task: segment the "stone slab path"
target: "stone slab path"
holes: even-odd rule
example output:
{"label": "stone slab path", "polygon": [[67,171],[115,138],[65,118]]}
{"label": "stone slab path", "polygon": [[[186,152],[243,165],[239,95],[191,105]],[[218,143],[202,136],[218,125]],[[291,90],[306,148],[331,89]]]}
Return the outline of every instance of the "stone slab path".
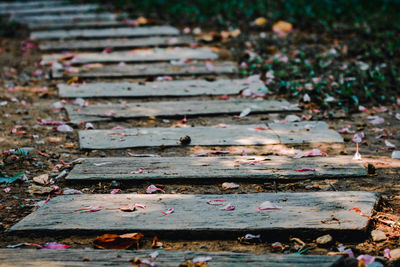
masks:
{"label": "stone slab path", "polygon": [[82,14],[76,14],[58,15],[44,14],[40,16],[12,16],[11,20],[16,21],[21,23],[25,23],[29,25],[42,24],[52,25],[53,24],[60,25],[58,24],[68,25],[75,24],[75,22],[88,22],[102,20],[111,21],[116,20],[118,16],[114,14],[110,13],[86,13]]}
{"label": "stone slab path", "polygon": [[136,37],[151,36],[171,36],[180,34],[179,30],[174,27],[170,26],[144,26],[142,27],[126,27],[116,28],[94,29],[78,29],[64,30],[42,31],[35,31],[30,34],[31,38],[40,40],[45,39],[58,39],[89,38],[93,39],[98,38]]}
{"label": "stone slab path", "polygon": [[[102,50],[106,48],[117,49],[127,49],[134,48],[155,47],[178,46],[188,45],[194,42],[194,39],[190,37],[184,36],[168,37],[157,36],[153,37],[146,37],[130,39],[113,39],[79,40],[51,41],[40,42],[39,48],[44,51],[61,51],[92,50]],[[90,27],[100,26],[97,22],[95,25],[92,21]],[[119,23],[121,22],[116,22],[110,21],[105,24]],[[83,23],[86,25],[89,23]]]}
{"label": "stone slab path", "polygon": [[[159,234],[175,234],[208,235],[217,232],[222,235],[256,233],[263,233],[266,237],[268,233],[301,232],[312,230],[314,235],[326,231],[334,232],[342,234],[353,231],[366,231],[369,221],[367,217],[361,216],[352,209],[357,206],[366,216],[370,216],[378,200],[378,196],[374,193],[359,191],[341,192],[282,193],[232,194],[221,195],[155,194],[88,194],[59,196],[51,199],[48,203],[24,218],[10,229],[11,232],[62,233],[110,233],[137,232]],[[224,210],[220,207],[206,203],[213,200],[223,200],[222,203],[230,204],[235,206],[235,210]],[[145,205],[145,209],[139,208],[132,212],[122,212],[120,207],[137,203]],[[282,209],[276,210],[257,210],[266,200]],[[101,210],[96,212],[87,212],[80,210],[93,206],[101,206]],[[165,215],[161,213],[170,208],[174,209],[173,213]]]}
{"label": "stone slab path", "polygon": [[158,266],[169,267],[176,267],[184,263],[188,260],[192,261],[196,261],[196,257],[210,257],[209,266],[218,267],[223,267],[227,266],[236,267],[286,267],[290,266],[303,267],[313,267],[317,266],[322,267],[340,266],[343,258],[339,256],[311,255],[301,255],[261,254],[259,255],[247,253],[219,252],[185,252],[162,250],[157,250],[159,254],[155,260],[150,256],[155,250],[102,250],[86,249],[50,250],[3,249],[0,252],[0,267],[15,267],[19,266],[36,267],[50,266],[65,267],[79,266],[84,267],[119,266],[131,266],[130,261],[135,258],[152,262]]}
{"label": "stone slab path", "polygon": [[264,83],[260,81],[250,81],[247,79],[222,79],[213,81],[199,80],[182,80],[155,82],[112,82],[95,82],[80,84],[69,85],[62,83],[58,84],[59,96],[63,98],[83,98],[104,97],[108,98],[113,97],[129,98],[172,96],[176,97],[195,96],[228,95],[236,95],[245,90],[249,93],[257,94],[261,95],[266,93],[267,89]]}
{"label": "stone slab path", "polygon": [[[367,172],[362,163],[354,162],[350,156],[321,157],[296,159],[283,156],[247,156],[245,157],[168,157],[146,158],[119,157],[95,158],[85,158],[81,164],[76,165],[66,178],[67,181],[81,182],[96,181],[109,181],[113,180],[146,182],[157,181],[162,183],[178,181],[190,183],[202,182],[207,183],[218,183],[224,180],[260,181],[296,179],[320,179],[356,177],[366,176]],[[316,171],[300,172],[296,171],[303,168],[313,169]]]}
{"label": "stone slab path", "polygon": [[[173,61],[198,60],[213,60],[218,58],[217,54],[208,49],[175,48],[166,49],[160,48],[153,48],[155,49],[136,50],[106,53],[80,53],[70,54],[74,57],[69,61],[75,65],[79,65],[93,63],[117,63],[122,62],[129,63],[150,62]],[[44,55],[42,58],[42,62],[47,64],[58,61],[65,58],[66,54],[54,54],[50,55]],[[178,62],[175,64],[184,64],[184,62]]]}
{"label": "stone slab path", "polygon": [[172,101],[152,102],[141,102],[121,104],[98,104],[80,108],[75,105],[66,105],[65,110],[67,111],[70,122],[76,124],[81,122],[104,121],[116,119],[143,118],[151,116],[158,117],[182,117],[185,115],[190,116],[209,115],[232,114],[239,115],[243,110],[250,109],[252,113],[265,113],[295,111],[300,111],[299,107],[294,107],[285,101],[265,100],[261,101],[236,99],[237,100],[213,100],[209,101],[203,100]]}
{"label": "stone slab path", "polygon": [[21,10],[48,7],[61,6],[69,3],[67,2],[69,1],[59,0],[49,0],[47,1],[33,1],[13,2],[0,2],[0,9],[1,9],[0,13],[3,14],[7,12],[17,11]]}
{"label": "stone slab path", "polygon": [[307,122],[305,123],[287,123],[289,131],[281,131],[275,132],[274,128],[279,128],[274,123],[254,125],[225,125],[224,127],[210,126],[179,128],[156,127],[118,130],[83,130],[79,131],[80,148],[85,149],[117,149],[139,147],[155,147],[159,146],[166,147],[180,146],[180,137],[189,136],[191,140],[189,146],[233,146],[256,145],[294,144],[313,143],[343,143],[343,138],[335,131],[328,129],[328,125],[324,122]]}
{"label": "stone slab path", "polygon": [[[65,29],[73,29],[96,28],[102,28],[119,27],[123,27],[128,25],[122,21],[118,20],[111,19],[107,20],[101,20],[101,18],[92,16],[94,18],[91,20],[83,21],[77,21],[73,23],[67,22],[58,22],[56,21],[49,24],[45,22],[37,21],[30,22],[27,25],[28,29],[32,31],[54,30]],[[54,46],[57,51],[56,47],[61,47],[61,44],[57,45],[55,43],[61,43],[61,41],[55,41]],[[71,44],[72,45],[80,41],[72,41]],[[90,12],[86,15],[92,15]],[[102,13],[104,16],[108,13]],[[115,15],[112,17],[116,17]],[[95,13],[100,14],[101,13]]]}
{"label": "stone slab path", "polygon": [[80,6],[70,5],[58,6],[38,8],[20,9],[4,9],[0,10],[0,15],[8,15],[19,16],[28,16],[46,14],[64,14],[83,13],[91,11],[94,11],[99,8],[97,4],[88,4],[86,5],[78,5]]}
{"label": "stone slab path", "polygon": [[53,65],[52,72],[52,78],[66,78],[77,77],[90,79],[103,78],[113,78],[117,79],[124,78],[154,77],[161,76],[176,76],[199,75],[221,75],[225,74],[232,75],[237,73],[237,67],[235,63],[228,61],[219,61],[208,65],[202,62],[192,63],[187,63],[179,66],[168,63],[138,64],[129,64],[123,65],[119,64],[115,65],[103,65],[98,63],[87,66],[79,67],[71,67],[65,68]]}

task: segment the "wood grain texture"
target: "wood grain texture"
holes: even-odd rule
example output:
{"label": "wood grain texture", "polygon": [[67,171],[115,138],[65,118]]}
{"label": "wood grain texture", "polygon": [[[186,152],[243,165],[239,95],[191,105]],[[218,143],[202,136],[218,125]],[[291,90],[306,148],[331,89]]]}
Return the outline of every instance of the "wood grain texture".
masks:
{"label": "wood grain texture", "polygon": [[223,79],[214,81],[198,80],[182,80],[158,82],[148,82],[144,83],[132,82],[97,82],[74,85],[68,85],[64,83],[58,84],[59,96],[65,98],[76,98],[80,97],[84,98],[97,97],[147,97],[170,96],[190,96],[213,95],[233,95],[238,94],[245,89],[257,94],[263,94],[267,90],[264,83],[260,81],[250,81],[247,79]]}
{"label": "wood grain texture", "polygon": [[[18,266],[31,267],[42,267],[46,266],[63,267],[74,267],[78,266],[87,267],[110,266],[131,266],[130,261],[136,257],[142,260],[151,260],[149,255],[156,250],[105,250],[83,249],[72,249],[55,251],[51,250],[17,249],[0,249],[0,267]],[[191,251],[183,252],[179,251],[157,250],[159,253],[158,257],[153,261],[157,266],[170,267],[176,267],[187,260],[192,260],[196,257],[203,256],[208,256],[213,259],[207,265],[217,267],[252,267],[256,266],[275,267],[286,267],[290,266],[303,267],[326,267],[339,266],[343,258],[339,256],[313,255],[286,255],[269,253],[265,254],[236,253],[230,252],[197,252]]]}
{"label": "wood grain texture", "polygon": [[237,99],[235,100],[196,100],[174,101],[150,102],[144,102],[120,104],[104,104],[90,105],[86,107],[78,107],[74,105],[66,105],[65,108],[68,114],[70,122],[76,124],[81,122],[100,121],[116,119],[142,118],[151,116],[158,117],[175,117],[187,115],[188,116],[208,115],[229,114],[234,114],[238,115],[245,109],[250,108],[252,113],[267,113],[293,111],[299,111],[300,109],[296,107],[293,108],[287,101],[265,100],[260,101],[256,100],[249,100]]}
{"label": "wood grain texture", "polygon": [[180,31],[176,28],[171,26],[145,26],[141,27],[127,27],[115,28],[93,29],[77,29],[65,30],[43,31],[35,31],[31,33],[31,38],[36,39],[59,39],[90,38],[88,39],[97,38],[106,38],[129,37],[137,37],[158,35],[163,36],[178,35]]}
{"label": "wood grain texture", "polygon": [[237,65],[233,62],[227,61],[225,62],[216,62],[212,64],[214,68],[207,68],[204,62],[188,63],[181,66],[176,66],[169,63],[138,64],[128,64],[124,66],[116,65],[107,65],[96,67],[71,67],[66,69],[53,66],[52,71],[52,78],[68,78],[72,77],[91,78],[131,78],[146,77],[169,76],[203,75],[210,75],[233,74],[237,74]]}
{"label": "wood grain texture", "polygon": [[[66,180],[73,181],[91,181],[114,180],[147,182],[156,180],[162,183],[176,181],[218,183],[222,180],[241,180],[245,181],[262,180],[310,179],[321,179],[334,178],[341,179],[349,177],[357,177],[366,176],[367,172],[362,163],[356,162],[349,156],[319,157],[295,159],[283,156],[270,156],[266,157],[254,156],[248,156],[246,157],[170,157],[148,158],[115,157],[101,158],[85,158],[82,164],[76,165],[66,178]],[[296,172],[297,169],[310,168],[317,170],[306,172]],[[138,169],[142,169],[144,173],[137,173]]]}
{"label": "wood grain texture", "polygon": [[[10,232],[23,233],[34,232],[38,233],[42,232],[62,234],[85,233],[142,232],[146,234],[186,234],[184,239],[190,239],[191,235],[213,233],[228,236],[232,234],[253,233],[293,232],[303,233],[312,230],[313,236],[328,231],[335,235],[339,233],[343,234],[347,231],[355,233],[367,231],[369,219],[350,209],[356,206],[367,216],[371,216],[378,199],[377,194],[363,191],[346,191],[340,192],[282,193],[272,193],[208,195],[170,194],[89,194],[57,196],[10,228]],[[208,205],[207,201],[216,199],[223,200],[235,206],[235,210],[221,210],[219,206]],[[146,208],[129,213],[120,211],[119,207],[135,203],[145,204]],[[264,201],[269,201],[279,206],[281,210],[265,210],[258,213],[258,208]],[[94,213],[75,211],[90,206],[101,206],[103,209]],[[174,208],[174,213],[167,215],[161,214],[169,208]]]}
{"label": "wood grain texture", "polygon": [[[78,40],[44,41],[39,44],[39,48],[43,51],[63,51],[70,50],[68,51],[85,50],[102,50],[106,48],[119,49],[141,48],[146,47],[156,47],[177,46],[188,45],[194,41],[194,39],[188,36],[165,37],[159,36],[155,36],[153,37],[147,37],[128,39],[106,39],[84,40]],[[106,21],[105,23],[98,24],[90,22],[91,27],[99,27],[104,24],[121,23],[121,22]],[[85,22],[84,24],[90,24]]]}
{"label": "wood grain texture", "polygon": [[[117,63],[121,62],[130,63],[171,61],[177,61],[189,59],[192,60],[213,60],[218,58],[217,54],[208,49],[177,48],[171,48],[167,49],[161,48],[145,49],[135,50],[135,52],[129,51],[117,51],[108,53],[94,52],[89,52],[73,53],[74,56],[70,62],[74,65],[80,65],[94,63]],[[57,62],[60,59],[66,55],[60,54],[51,54],[42,56],[42,62],[47,63]]]}
{"label": "wood grain texture", "polygon": [[117,130],[83,130],[79,132],[80,147],[83,149],[116,149],[138,147],[179,146],[178,140],[182,137],[187,135],[191,137],[191,141],[190,146],[200,145],[207,146],[265,145],[286,144],[284,141],[290,139],[288,144],[321,143],[343,143],[343,138],[336,132],[328,128],[326,123],[322,122],[307,122],[307,126],[312,125],[321,125],[321,129],[317,131],[308,131],[301,127],[296,136],[289,132],[280,131],[280,133],[270,129],[262,130],[256,130],[257,127],[267,128],[265,124],[255,125],[226,125],[226,127],[205,126],[201,127],[175,128],[160,127]]}
{"label": "wood grain texture", "polygon": [[4,9],[0,10],[0,15],[4,15],[23,16],[28,16],[46,14],[64,14],[83,13],[91,11],[98,9],[98,5],[96,4],[87,4],[85,5],[69,5],[48,7],[24,9]]}

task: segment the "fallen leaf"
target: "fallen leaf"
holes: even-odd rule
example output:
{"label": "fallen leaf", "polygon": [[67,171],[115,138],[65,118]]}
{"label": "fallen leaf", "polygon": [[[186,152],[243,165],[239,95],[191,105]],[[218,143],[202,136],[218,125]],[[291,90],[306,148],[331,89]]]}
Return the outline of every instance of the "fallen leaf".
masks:
{"label": "fallen leaf", "polygon": [[294,29],[293,28],[292,24],[284,21],[279,21],[274,24],[273,25],[272,30],[280,36],[284,37],[285,36],[290,32]]}
{"label": "fallen leaf", "polygon": [[121,206],[120,209],[121,211],[126,212],[132,212],[136,210],[136,208],[135,204],[129,204],[131,205]]}
{"label": "fallen leaf", "polygon": [[264,17],[259,17],[253,21],[253,24],[257,26],[262,26],[266,24],[267,23],[267,19]]}
{"label": "fallen leaf", "polygon": [[139,249],[139,242],[142,237],[144,237],[143,234],[139,233],[130,233],[128,234],[119,235],[113,234],[105,234],[101,236],[96,237],[96,238],[93,242],[94,246],[101,249],[126,249],[130,247],[135,244],[137,245],[137,249]]}
{"label": "fallen leaf", "polygon": [[50,187],[46,187],[34,185],[32,185],[28,187],[28,192],[31,194],[47,194],[51,193],[54,189]]}
{"label": "fallen leaf", "polygon": [[239,185],[234,183],[224,182],[222,185],[222,190],[235,189],[239,188]]}
{"label": "fallen leaf", "polygon": [[159,248],[163,246],[163,243],[158,241],[158,237],[156,236],[154,236],[152,244],[152,248],[154,249],[155,248]]}

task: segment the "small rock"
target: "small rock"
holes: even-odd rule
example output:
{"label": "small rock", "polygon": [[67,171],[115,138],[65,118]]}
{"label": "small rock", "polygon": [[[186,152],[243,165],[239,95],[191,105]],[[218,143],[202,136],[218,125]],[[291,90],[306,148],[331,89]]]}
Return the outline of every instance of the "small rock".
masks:
{"label": "small rock", "polygon": [[316,243],[320,245],[325,245],[331,242],[332,242],[333,239],[331,235],[328,234],[326,235],[321,236],[316,239]]}
{"label": "small rock", "polygon": [[45,187],[34,185],[32,185],[28,187],[28,192],[31,194],[38,194],[42,195],[43,194],[47,194],[51,193],[54,189],[50,187]]}
{"label": "small rock", "polygon": [[191,143],[191,139],[190,136],[184,136],[180,138],[179,141],[181,145],[189,145]]}
{"label": "small rock", "polygon": [[400,259],[400,248],[397,248],[390,251],[390,256],[392,260],[396,260]]}
{"label": "small rock", "polygon": [[383,241],[387,239],[386,235],[383,231],[377,230],[373,230],[371,233],[371,234],[373,241],[380,242],[378,241]]}
{"label": "small rock", "polygon": [[49,183],[50,182],[48,174],[43,174],[38,176],[37,176],[33,178],[33,181],[39,184],[44,185]]}

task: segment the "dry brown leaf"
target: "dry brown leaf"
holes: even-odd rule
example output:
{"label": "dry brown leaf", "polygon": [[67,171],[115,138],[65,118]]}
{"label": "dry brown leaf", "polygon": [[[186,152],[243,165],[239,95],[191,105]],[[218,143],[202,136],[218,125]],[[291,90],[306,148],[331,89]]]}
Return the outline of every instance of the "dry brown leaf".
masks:
{"label": "dry brown leaf", "polygon": [[96,238],[93,242],[94,246],[101,249],[126,249],[130,247],[135,244],[137,245],[137,249],[139,249],[139,243],[140,239],[144,236],[140,233],[129,233],[127,234],[120,235],[112,234],[105,234],[101,236],[96,237]]}
{"label": "dry brown leaf", "polygon": [[122,206],[121,205],[120,210],[124,212],[132,212],[136,210],[135,204],[128,204],[130,205]]}
{"label": "dry brown leaf", "polygon": [[267,23],[267,19],[264,17],[260,17],[256,19],[253,21],[254,26],[255,25],[258,26],[262,26],[266,24]]}
{"label": "dry brown leaf", "polygon": [[293,30],[292,24],[284,21],[278,21],[273,25],[272,30],[276,33],[281,36],[284,36]]}
{"label": "dry brown leaf", "polygon": [[156,236],[154,236],[152,244],[152,248],[159,248],[163,246],[163,243],[158,241],[158,237]]}

